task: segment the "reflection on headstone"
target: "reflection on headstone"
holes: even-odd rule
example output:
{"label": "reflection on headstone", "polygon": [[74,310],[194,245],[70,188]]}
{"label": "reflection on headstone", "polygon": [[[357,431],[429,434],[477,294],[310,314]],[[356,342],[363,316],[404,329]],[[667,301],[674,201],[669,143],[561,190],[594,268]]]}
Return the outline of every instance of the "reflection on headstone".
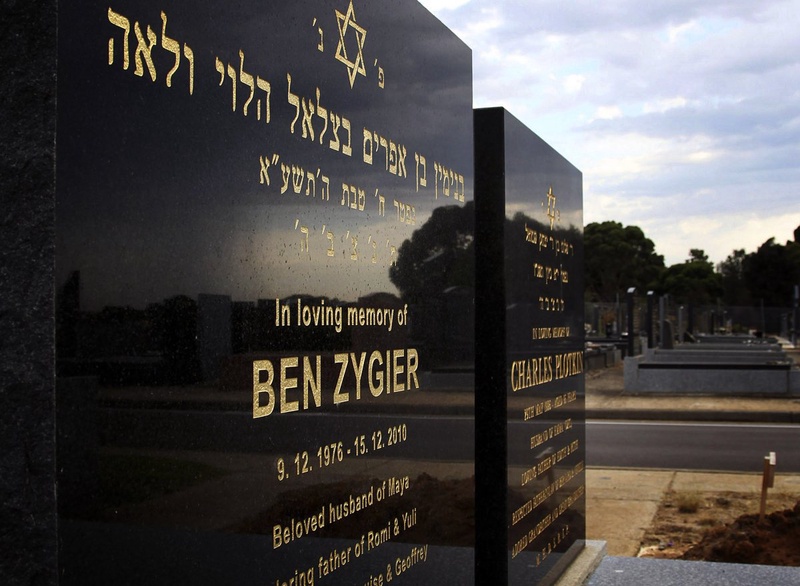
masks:
{"label": "reflection on headstone", "polygon": [[357,584],[474,583],[474,249],[471,55],[468,48],[416,2],[389,7],[359,0],[187,5],[146,1],[128,5],[64,4],[59,9],[57,225],[57,327],[60,584]]}

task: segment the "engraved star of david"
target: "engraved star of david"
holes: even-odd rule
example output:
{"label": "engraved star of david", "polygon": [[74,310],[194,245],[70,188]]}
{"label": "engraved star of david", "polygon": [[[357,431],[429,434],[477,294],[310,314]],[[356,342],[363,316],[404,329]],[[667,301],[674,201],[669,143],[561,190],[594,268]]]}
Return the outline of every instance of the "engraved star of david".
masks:
{"label": "engraved star of david", "polygon": [[[363,48],[366,35],[366,30],[355,22],[355,18],[353,3],[351,0],[346,14],[342,14],[340,11],[336,10],[340,40],[336,52],[336,59],[346,65],[348,69],[351,88],[353,88],[357,74],[366,77],[363,54]],[[345,40],[349,28],[353,29],[356,37],[358,53],[353,62],[348,58]]]}

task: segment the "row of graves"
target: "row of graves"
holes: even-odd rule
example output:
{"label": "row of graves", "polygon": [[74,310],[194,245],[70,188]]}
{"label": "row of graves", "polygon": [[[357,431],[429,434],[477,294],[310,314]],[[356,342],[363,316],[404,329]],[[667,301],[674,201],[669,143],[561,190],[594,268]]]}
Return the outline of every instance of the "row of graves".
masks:
{"label": "row of graves", "polygon": [[582,177],[580,171],[501,107],[473,111],[471,50],[415,0],[387,5],[357,0],[270,3],[88,2],[59,5],[56,212],[57,431],[59,584],[411,585],[415,584],[551,584],[585,545],[585,485]]}
{"label": "row of graves", "polygon": [[706,335],[690,336],[688,341],[675,343],[670,322],[664,320],[662,327],[664,341],[659,346],[645,349],[642,355],[626,358],[624,362],[624,389],[627,394],[698,394],[728,396],[759,395],[763,396],[784,397],[800,395],[800,369],[794,360],[777,339],[743,335]]}

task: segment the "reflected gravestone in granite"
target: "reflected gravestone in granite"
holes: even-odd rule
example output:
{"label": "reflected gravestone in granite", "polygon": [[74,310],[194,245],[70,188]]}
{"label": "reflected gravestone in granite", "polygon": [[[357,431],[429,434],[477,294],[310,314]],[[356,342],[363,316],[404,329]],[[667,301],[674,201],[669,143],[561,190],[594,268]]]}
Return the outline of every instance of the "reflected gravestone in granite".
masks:
{"label": "reflected gravestone in granite", "polygon": [[481,309],[476,332],[476,478],[477,583],[550,584],[582,547],[585,538],[583,252],[582,175],[575,167],[503,109],[484,109],[475,111],[476,183],[476,304]]}
{"label": "reflected gravestone in granite", "polygon": [[359,0],[269,3],[62,2],[59,12],[56,277],[60,584],[364,584],[466,584],[474,582],[474,258],[471,54],[467,47],[415,1],[390,6]]}

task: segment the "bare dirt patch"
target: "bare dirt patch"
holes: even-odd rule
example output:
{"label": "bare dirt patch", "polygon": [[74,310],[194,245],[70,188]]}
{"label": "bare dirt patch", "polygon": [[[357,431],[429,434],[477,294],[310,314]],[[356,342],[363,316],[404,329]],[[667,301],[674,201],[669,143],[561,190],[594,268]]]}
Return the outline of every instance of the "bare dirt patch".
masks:
{"label": "bare dirt patch", "polygon": [[639,557],[685,559],[778,565],[800,565],[800,505],[795,494],[769,493],[766,510],[772,511],[761,524],[757,521],[761,495],[753,493],[727,492],[678,492],[671,490],[665,494],[650,528],[645,532]]}

